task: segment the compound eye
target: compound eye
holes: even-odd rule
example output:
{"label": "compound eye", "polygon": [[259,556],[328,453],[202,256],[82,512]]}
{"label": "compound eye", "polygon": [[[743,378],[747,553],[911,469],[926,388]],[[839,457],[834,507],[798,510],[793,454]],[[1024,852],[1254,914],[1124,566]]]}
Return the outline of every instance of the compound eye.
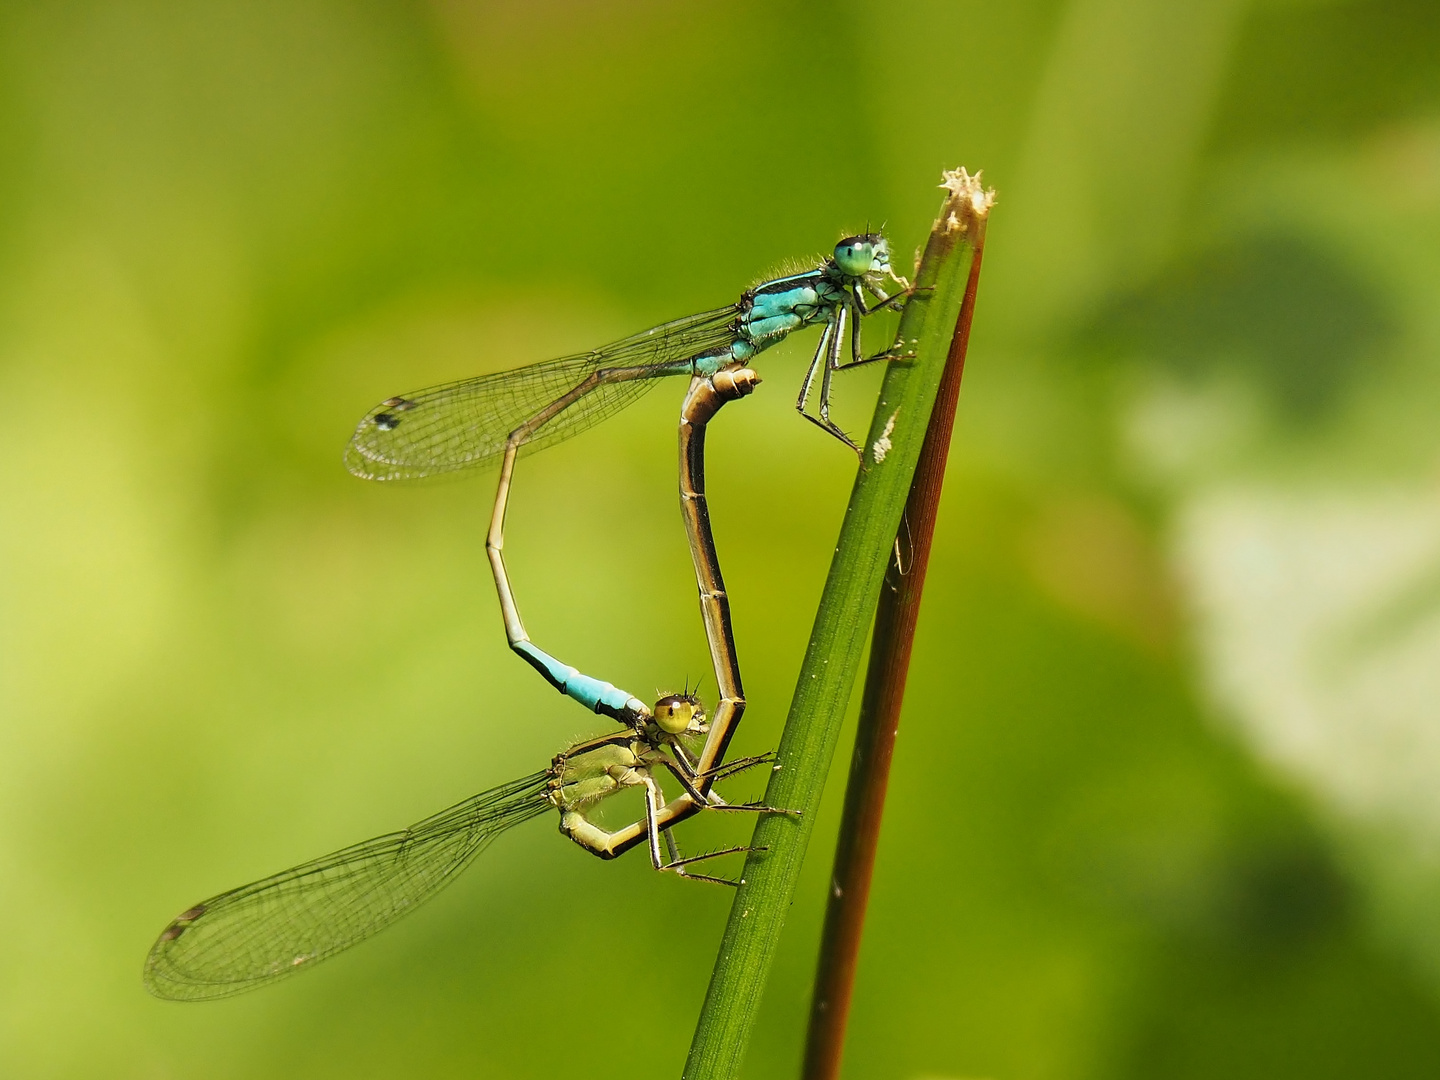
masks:
{"label": "compound eye", "polygon": [[836,246],[834,256],[837,267],[848,276],[860,276],[870,271],[874,253],[874,245],[865,237],[849,237],[840,241]]}
{"label": "compound eye", "polygon": [[691,728],[692,723],[703,715],[703,711],[694,695],[669,695],[656,702],[653,712],[654,721],[662,730],[670,734],[683,734]]}

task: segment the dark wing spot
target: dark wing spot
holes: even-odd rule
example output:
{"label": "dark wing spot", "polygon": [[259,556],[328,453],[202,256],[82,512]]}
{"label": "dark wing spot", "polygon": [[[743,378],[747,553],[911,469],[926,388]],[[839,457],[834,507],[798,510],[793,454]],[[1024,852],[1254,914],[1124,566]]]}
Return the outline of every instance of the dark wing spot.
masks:
{"label": "dark wing spot", "polygon": [[373,419],[376,426],[383,431],[390,431],[395,429],[400,424],[400,418],[391,413],[383,412],[375,415]]}
{"label": "dark wing spot", "polygon": [[176,919],[177,922],[192,922],[197,919],[206,912],[207,908],[204,904],[197,904],[179,915]]}
{"label": "dark wing spot", "polygon": [[382,402],[382,407],[394,410],[400,412],[406,411],[414,407],[415,402],[401,397],[393,397]]}
{"label": "dark wing spot", "polygon": [[162,932],[159,941],[166,942],[174,941],[184,933],[188,926],[178,923],[173,923]]}

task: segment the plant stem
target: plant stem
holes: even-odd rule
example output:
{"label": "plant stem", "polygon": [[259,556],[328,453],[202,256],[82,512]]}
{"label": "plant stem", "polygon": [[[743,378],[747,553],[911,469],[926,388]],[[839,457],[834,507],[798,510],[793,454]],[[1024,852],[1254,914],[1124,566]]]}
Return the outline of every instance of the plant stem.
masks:
{"label": "plant stem", "polygon": [[982,216],[969,239],[973,252],[965,293],[896,542],[896,558],[889,562],[877,609],[867,673],[832,875],[808,1032],[802,1080],[834,1080],[839,1076],[851,999],[892,760],[962,378],[983,253],[985,220]]}
{"label": "plant stem", "polygon": [[766,794],[766,803],[800,813],[762,815],[729,918],[683,1076],[691,1080],[728,1080],[738,1072],[795,889],[848,702],[865,648],[865,633],[876,605],[949,350],[953,327],[961,309],[974,253],[970,240],[980,229],[991,202],[977,181],[960,170],[945,176],[947,196],[918,267],[916,289],[902,313],[895,349],[903,358],[890,361],[844,521]]}

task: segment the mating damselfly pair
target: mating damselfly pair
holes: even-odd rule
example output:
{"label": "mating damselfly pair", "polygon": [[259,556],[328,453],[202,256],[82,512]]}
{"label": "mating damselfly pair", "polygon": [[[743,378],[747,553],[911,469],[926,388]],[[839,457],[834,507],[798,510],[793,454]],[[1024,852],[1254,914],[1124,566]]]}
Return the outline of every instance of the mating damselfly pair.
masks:
{"label": "mating damselfly pair", "polygon": [[[486,791],[399,832],[380,836],[211,898],[176,916],[153,945],[145,966],[145,985],[158,996],[190,1001],[229,996],[289,975],[365,939],[438,892],[503,830],[553,809],[560,812],[560,831],[596,856],[609,859],[646,842],[654,868],[705,881],[736,883],[691,869],[697,862],[747,849],[729,848],[684,859],[672,835],[672,826],[703,809],[784,813],[784,808],[728,803],[711,789],[716,782],[769,759],[723,760],[746,705],[730,615],[704,491],[705,427],[724,404],[750,394],[760,380],[747,363],[797,329],[819,324],[822,334],[795,401],[799,413],[854,450],[859,449],[829,417],[833,373],[896,354],[864,355],[860,319],[909,296],[909,284],[892,272],[886,240],[876,233],[844,238],[815,269],[769,280],[746,291],[736,303],[667,323],[589,352],[388,398],[361,419],[345,455],[350,472],[374,481],[417,479],[500,461],[500,476],[486,544],[510,647],[561,693],[623,725],[618,733],[577,743],[558,755],[547,769]],[[691,694],[663,696],[652,708],[628,692],[562,662],[531,643],[520,616],[503,559],[505,515],[518,456],[577,434],[634,401],[663,377],[690,377],[680,422],[681,501],[720,700],[710,717]],[[590,818],[591,808],[629,787],[644,791],[644,818],[610,831]],[[660,787],[663,773],[682,789],[670,800]],[[880,288],[888,277],[902,288],[888,295]]]}

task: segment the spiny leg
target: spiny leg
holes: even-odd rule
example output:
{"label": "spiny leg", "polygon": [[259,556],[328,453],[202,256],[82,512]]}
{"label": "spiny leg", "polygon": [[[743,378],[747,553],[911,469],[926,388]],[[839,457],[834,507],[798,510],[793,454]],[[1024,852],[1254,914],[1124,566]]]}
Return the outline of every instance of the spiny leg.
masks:
{"label": "spiny leg", "polygon": [[816,350],[809,365],[796,402],[796,409],[802,416],[813,420],[806,411],[807,402],[815,378],[826,354],[829,338],[832,332],[832,324],[827,321],[823,330]]}
{"label": "spiny leg", "polygon": [[773,751],[737,759],[702,770],[678,741],[667,745],[668,755],[660,759],[679,777],[697,781],[706,780],[710,784],[763,764],[772,763],[775,755]]}
{"label": "spiny leg", "polygon": [[[889,307],[896,308],[903,301],[908,301],[916,292],[933,292],[934,286],[911,286],[902,278],[896,278],[905,288],[888,296],[866,280],[853,287],[849,295],[857,316],[866,316]],[[871,356],[864,356],[861,341],[861,330],[858,317],[852,326],[851,343],[852,360],[837,366],[836,370],[845,370],[882,360],[901,359],[913,359],[916,354],[912,352],[896,352],[894,345]],[[869,292],[878,302],[873,306],[867,306],[864,299],[864,292]]]}
{"label": "spiny leg", "polygon": [[[721,877],[688,872],[683,867],[689,863],[711,857],[707,855],[698,856],[694,859],[681,858],[678,846],[672,834],[672,830],[667,829],[663,833],[670,861],[668,866],[673,868],[677,876],[689,880],[719,884],[735,887],[742,883]],[[719,852],[711,854],[723,854]]]}
{"label": "spiny leg", "polygon": [[842,304],[838,307],[834,325],[835,331],[829,339],[821,385],[818,419],[812,418],[819,426],[863,457],[863,449],[829,418],[829,412],[833,373],[840,369],[839,358],[841,347],[841,338],[844,333],[849,309],[848,304]]}
{"label": "spiny leg", "polygon": [[[724,811],[746,811],[790,814],[796,812],[772,807],[758,802],[731,804],[713,790],[700,791],[694,781],[701,778],[691,770],[666,755],[661,755],[660,760],[677,779],[691,799],[709,809]],[[703,775],[711,783],[773,760],[773,753],[740,759],[708,771]]]}
{"label": "spiny leg", "polygon": [[[795,406],[801,416],[858,453],[860,449],[842,430],[828,420],[828,397],[831,368],[828,358],[838,347],[839,333],[834,321],[827,321]],[[822,419],[806,411],[807,400],[817,372],[822,369],[823,364],[821,396],[821,410],[827,415]]]}
{"label": "spiny leg", "polygon": [[[866,280],[854,289],[853,295],[861,315],[867,315],[888,307],[894,307],[906,300],[917,291],[933,291],[933,286],[914,288],[908,287],[888,296]],[[867,307],[864,302],[862,290],[871,294],[878,302],[872,307]]]}
{"label": "spiny leg", "polygon": [[767,804],[756,802],[750,802],[738,804],[722,802],[716,803],[712,802],[706,809],[724,812],[750,812],[785,815],[796,817],[802,816],[800,811],[791,809],[774,807]]}
{"label": "spiny leg", "polygon": [[677,741],[670,747],[676,759],[683,768],[687,770],[689,775],[693,777],[697,772],[697,764],[692,758],[687,750]]}
{"label": "spiny leg", "polygon": [[773,751],[768,753],[740,758],[715,767],[704,774],[714,782],[724,779],[760,765],[773,763],[775,755]]}
{"label": "spiny leg", "polygon": [[866,307],[859,287],[855,288],[850,298],[857,316],[851,325],[851,360],[834,368],[838,371],[846,370],[883,360],[914,358],[915,352],[897,353],[894,345],[876,354],[867,357],[863,355],[861,322],[860,317],[871,314],[910,296],[912,292],[900,292],[887,297],[866,283],[865,287],[882,300],[873,307]]}
{"label": "spiny leg", "polygon": [[[849,317],[849,306],[843,304],[837,309],[835,328],[826,357],[825,368],[822,377],[818,412],[821,419],[827,426],[833,426],[829,418],[830,397],[833,373],[838,369],[841,344]],[[848,435],[845,440],[849,442]]]}
{"label": "spiny leg", "polygon": [[686,765],[682,765],[668,756],[661,754],[659,759],[675,777],[690,798],[699,805],[707,807],[711,805],[711,798],[719,798],[708,792],[702,793],[694,782],[695,778],[694,769]]}
{"label": "spiny leg", "polygon": [[[647,829],[652,865],[656,871],[672,871],[678,876],[688,879],[738,887],[742,882],[710,875],[696,874],[683,868],[688,865],[724,855],[746,852],[754,849],[747,846],[734,846],[687,858],[679,857],[678,846],[669,828],[661,829],[658,824],[658,818],[664,799],[659,787],[653,778],[647,775],[643,779],[645,791]],[[670,858],[668,863],[661,853],[661,837]]]}
{"label": "spiny leg", "polygon": [[[863,357],[861,317],[905,296],[884,297],[884,303],[866,309],[857,292],[837,307],[835,320],[827,323],[797,403],[797,410],[809,420],[859,454],[863,454],[862,448],[829,418],[833,373],[882,360],[905,358],[914,354],[902,354],[889,349],[870,357]],[[813,385],[817,367],[823,362],[824,366],[820,387],[818,417],[810,414],[803,408]],[[846,363],[840,363],[841,335],[845,334],[847,317],[850,321],[849,332],[852,359]]]}
{"label": "spiny leg", "polygon": [[864,308],[860,292],[857,288],[854,294],[854,305],[856,314],[851,323],[850,330],[851,361],[841,367],[847,368],[873,362],[873,358],[864,357],[861,343],[862,333],[862,316],[869,313]]}

